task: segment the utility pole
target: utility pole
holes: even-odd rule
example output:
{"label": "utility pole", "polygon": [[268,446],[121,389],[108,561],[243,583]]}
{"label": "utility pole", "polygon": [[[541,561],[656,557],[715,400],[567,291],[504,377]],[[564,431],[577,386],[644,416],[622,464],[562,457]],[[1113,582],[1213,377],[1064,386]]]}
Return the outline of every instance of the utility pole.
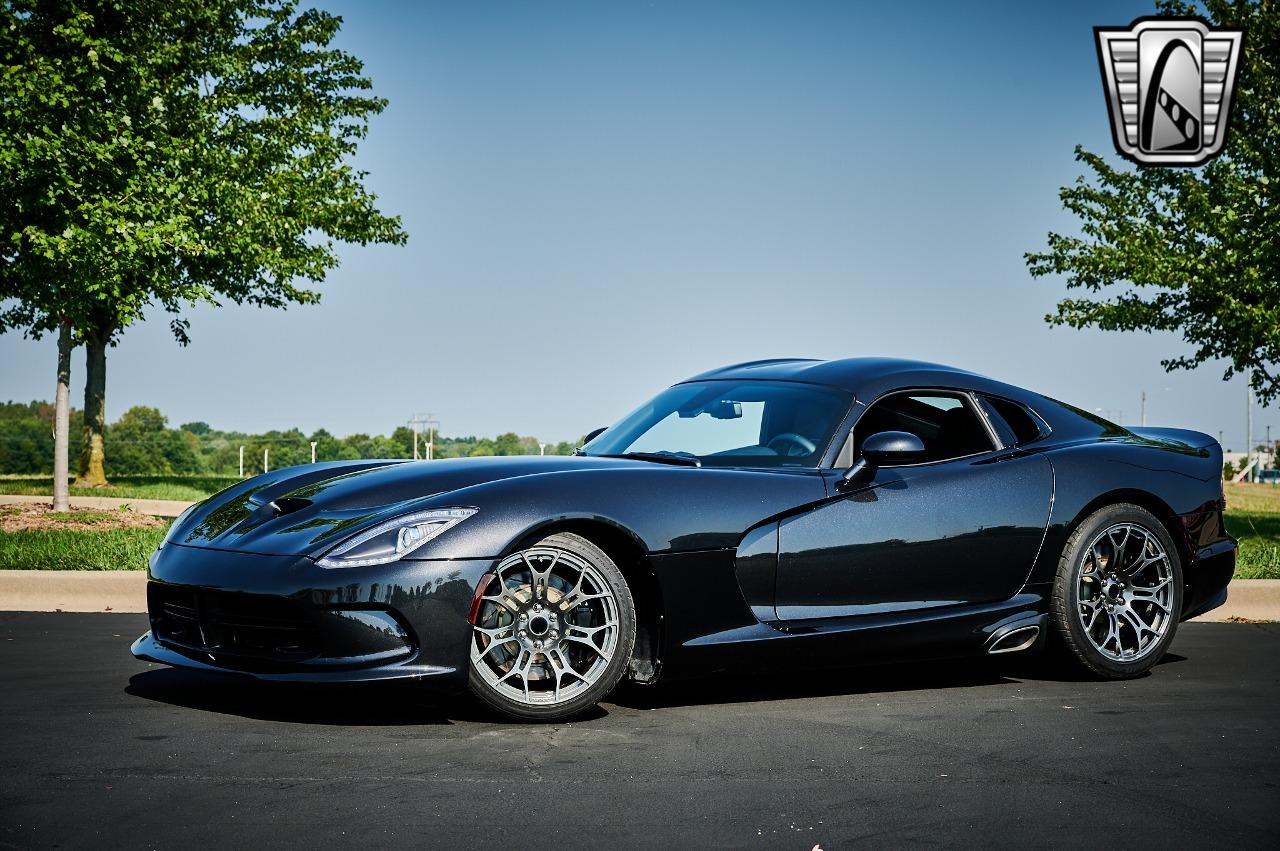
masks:
{"label": "utility pole", "polygon": [[242,444],[239,448],[239,478],[244,479],[244,447]]}
{"label": "utility pole", "polygon": [[311,463],[314,464],[316,463],[316,453],[317,441],[310,441],[311,453]]}
{"label": "utility pole", "polygon": [[439,425],[439,421],[435,419],[433,414],[427,414],[427,418],[425,421],[427,428],[427,460],[434,460],[434,434]]}
{"label": "utility pole", "polygon": [[264,446],[263,455],[263,474],[269,472],[269,448]]}
{"label": "utility pole", "polygon": [[1140,426],[1146,426],[1146,407],[1147,395],[1144,389],[1141,394],[1141,407]]}
{"label": "utility pole", "polygon": [[545,456],[545,452],[546,444],[540,442],[539,444],[540,456]]}
{"label": "utility pole", "polygon": [[413,434],[413,460],[420,460],[419,451],[418,447],[420,431],[420,426],[426,421],[421,414],[415,413],[408,423]]}

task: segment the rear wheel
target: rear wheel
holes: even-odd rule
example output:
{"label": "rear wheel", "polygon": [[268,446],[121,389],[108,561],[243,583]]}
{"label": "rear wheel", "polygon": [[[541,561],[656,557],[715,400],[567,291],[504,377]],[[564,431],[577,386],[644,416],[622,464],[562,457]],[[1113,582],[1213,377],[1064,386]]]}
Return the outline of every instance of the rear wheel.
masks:
{"label": "rear wheel", "polygon": [[1167,530],[1150,512],[1134,504],[1119,504],[1100,509],[1085,520],[1070,537],[1060,560],[1052,597],[1051,622],[1068,656],[1093,674],[1106,679],[1124,679],[1142,674],[1157,663],[1173,640],[1182,606],[1183,576],[1179,554]]}
{"label": "rear wheel", "polygon": [[519,719],[552,721],[570,718],[595,705],[617,685],[632,653],[635,637],[634,605],[628,586],[614,562],[588,539],[561,532],[542,539],[502,560],[482,581],[472,615],[470,690],[484,703],[503,714]]}

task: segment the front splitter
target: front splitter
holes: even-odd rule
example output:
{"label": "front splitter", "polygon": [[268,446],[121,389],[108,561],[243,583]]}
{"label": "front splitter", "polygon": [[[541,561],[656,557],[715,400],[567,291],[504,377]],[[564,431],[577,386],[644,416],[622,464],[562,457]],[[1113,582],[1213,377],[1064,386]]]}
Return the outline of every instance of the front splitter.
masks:
{"label": "front splitter", "polygon": [[405,662],[375,667],[351,668],[336,670],[323,669],[283,671],[251,671],[221,666],[212,661],[205,662],[167,647],[157,641],[149,630],[131,645],[131,653],[138,659],[185,669],[243,677],[261,681],[309,683],[345,683],[402,680],[456,680],[459,673],[456,668]]}

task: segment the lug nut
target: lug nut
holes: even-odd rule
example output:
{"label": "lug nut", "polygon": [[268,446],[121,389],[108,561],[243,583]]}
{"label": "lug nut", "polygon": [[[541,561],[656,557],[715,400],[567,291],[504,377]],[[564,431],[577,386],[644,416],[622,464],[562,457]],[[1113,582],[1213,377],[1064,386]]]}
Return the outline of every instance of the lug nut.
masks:
{"label": "lug nut", "polygon": [[519,635],[519,637],[523,639],[527,637],[527,632],[524,630],[520,630]]}

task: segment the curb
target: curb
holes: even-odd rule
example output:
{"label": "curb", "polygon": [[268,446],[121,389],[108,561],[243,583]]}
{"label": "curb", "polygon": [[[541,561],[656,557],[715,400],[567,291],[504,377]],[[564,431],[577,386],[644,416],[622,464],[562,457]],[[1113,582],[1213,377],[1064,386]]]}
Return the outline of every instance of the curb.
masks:
{"label": "curb", "polygon": [[1228,600],[1224,605],[1193,620],[1200,622],[1222,622],[1234,618],[1258,621],[1280,621],[1280,580],[1245,579],[1232,581],[1228,587]]}
{"label": "curb", "polygon": [[[0,611],[37,611],[146,613],[146,572],[140,570],[92,571],[17,570],[0,570]],[[1193,620],[1199,622],[1222,622],[1234,618],[1280,621],[1280,580],[1235,580],[1229,586],[1227,604]]]}
{"label": "curb", "polygon": [[[71,496],[69,502],[71,508],[110,510],[118,510],[126,504],[136,513],[165,517],[176,517],[194,503],[180,500],[136,499]],[[41,495],[0,495],[0,505],[11,504],[52,504],[52,497]]]}
{"label": "curb", "polygon": [[73,570],[0,570],[0,610],[9,611],[117,612],[128,613],[146,613],[146,570],[79,571]]}

